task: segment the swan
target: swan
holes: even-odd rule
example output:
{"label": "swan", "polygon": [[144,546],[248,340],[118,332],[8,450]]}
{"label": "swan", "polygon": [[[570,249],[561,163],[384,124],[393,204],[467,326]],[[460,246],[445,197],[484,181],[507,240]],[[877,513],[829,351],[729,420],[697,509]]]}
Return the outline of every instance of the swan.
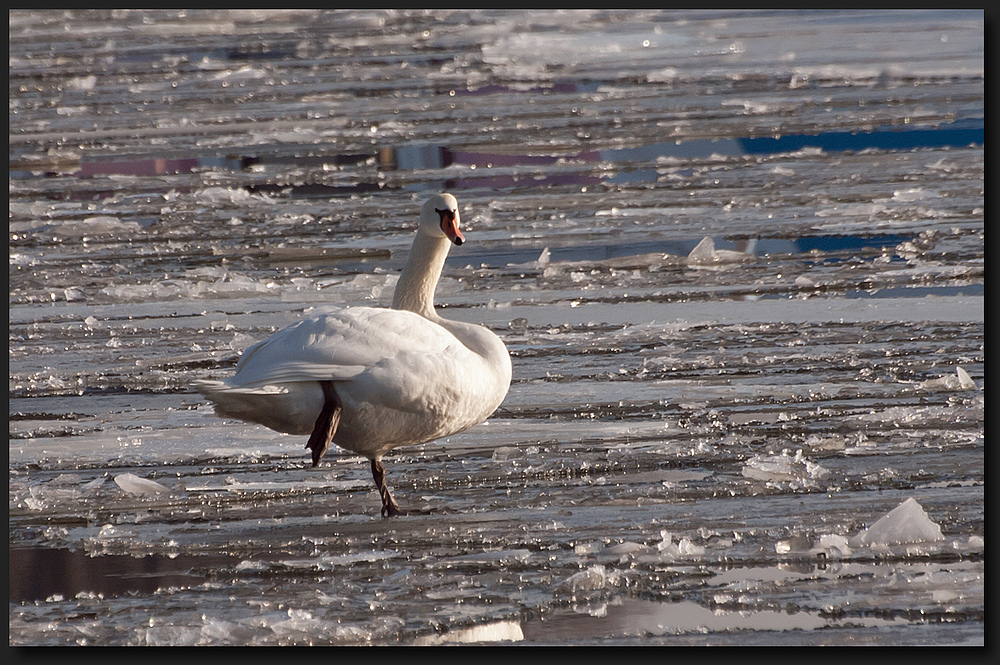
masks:
{"label": "swan", "polygon": [[329,307],[281,330],[242,352],[234,375],[224,380],[196,380],[193,387],[213,402],[216,415],[255,423],[283,433],[310,436],[305,446],[311,450],[314,468],[332,443],[370,459],[374,483],[382,499],[382,517],[406,515],[389,492],[382,457],[393,448],[427,442],[467,430],[487,418],[501,404],[509,389],[512,372],[510,354],[500,338],[484,326],[449,320],[436,314],[433,296],[451,244],[463,244],[458,203],[453,194],[434,194],[422,207],[416,234],[406,263],[397,282],[391,307]]}

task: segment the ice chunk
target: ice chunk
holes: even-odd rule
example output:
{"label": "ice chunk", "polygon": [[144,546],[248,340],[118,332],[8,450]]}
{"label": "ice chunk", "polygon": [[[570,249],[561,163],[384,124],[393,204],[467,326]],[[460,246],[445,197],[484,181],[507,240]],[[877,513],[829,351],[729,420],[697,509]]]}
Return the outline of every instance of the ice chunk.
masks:
{"label": "ice chunk", "polygon": [[95,88],[97,81],[97,77],[94,75],[89,75],[87,76],[82,76],[74,77],[65,82],[65,87],[79,91],[90,91]]}
{"label": "ice chunk", "polygon": [[24,505],[33,510],[45,510],[60,502],[77,499],[81,496],[81,491],[73,487],[67,486],[57,478],[45,484],[29,487],[29,496],[23,497]]}
{"label": "ice chunk", "polygon": [[853,547],[914,543],[943,540],[944,537],[939,526],[933,522],[915,499],[909,498],[869,527],[849,539],[849,544]]}
{"label": "ice chunk", "polygon": [[961,389],[976,389],[976,385],[967,372],[962,367],[956,367],[956,374]]}
{"label": "ice chunk", "polygon": [[502,562],[527,562],[531,557],[531,551],[526,549],[509,549],[503,550],[475,553],[450,557],[443,560],[441,565],[450,566],[457,562],[463,562],[468,563],[472,562],[479,563]]}
{"label": "ice chunk", "polygon": [[522,641],[524,638],[520,623],[516,621],[506,620],[492,623],[479,625],[461,629],[451,630],[444,634],[425,636],[417,639],[413,644],[425,646],[453,643],[462,644],[488,642],[513,642]]}
{"label": "ice chunk", "polygon": [[82,493],[88,493],[102,486],[105,481],[105,477],[99,477],[95,479],[86,483],[82,487]]}
{"label": "ice chunk", "polygon": [[610,546],[602,550],[601,554],[605,554],[617,557],[631,555],[638,553],[645,553],[650,551],[649,547],[640,543],[630,542],[625,542],[619,544]]}
{"label": "ice chunk", "polygon": [[892,200],[902,202],[911,202],[921,200],[928,197],[928,193],[920,187],[902,190],[897,190],[893,192]]}
{"label": "ice chunk", "polygon": [[202,204],[212,204],[229,203],[249,205],[255,205],[262,202],[275,204],[276,200],[266,194],[258,193],[254,193],[242,188],[231,188],[219,186],[212,186],[194,193],[194,195]]}
{"label": "ice chunk", "polygon": [[325,626],[323,621],[314,617],[312,612],[306,609],[289,608],[287,611],[287,617],[273,622],[269,626],[275,634],[282,637],[289,636],[293,636],[300,633],[316,635],[322,633]]}
{"label": "ice chunk", "polygon": [[670,561],[679,558],[687,558],[703,556],[706,551],[705,547],[693,543],[687,538],[681,537],[677,543],[673,543],[673,535],[668,530],[660,530],[661,542],[657,543],[656,547],[660,554],[661,560]]}
{"label": "ice chunk", "polygon": [[677,545],[679,554],[683,557],[695,557],[704,555],[706,551],[705,547],[692,543],[688,538],[682,538]]}
{"label": "ice chunk", "polygon": [[949,375],[934,379],[929,379],[918,384],[919,389],[931,391],[946,391],[973,390],[977,389],[976,385],[967,372],[962,367],[956,367],[956,371],[955,375]]}
{"label": "ice chunk", "polygon": [[574,552],[578,555],[594,554],[600,552],[603,548],[602,543],[594,541],[596,542],[577,544],[574,547]]}
{"label": "ice chunk", "polygon": [[240,628],[239,624],[203,615],[204,624],[201,629],[201,636],[199,644],[209,643],[224,644],[235,642],[234,636],[237,635]]}
{"label": "ice chunk", "polygon": [[724,264],[738,263],[747,259],[751,256],[743,252],[728,250],[716,249],[714,241],[711,237],[705,236],[689,254],[687,258],[687,264],[691,267],[699,268],[714,267]]}
{"label": "ice chunk", "polygon": [[819,537],[811,551],[817,554],[821,553],[828,558],[836,560],[850,556],[851,552],[848,538],[842,535],[836,534],[824,534]]}
{"label": "ice chunk", "polygon": [[803,534],[799,534],[786,539],[776,542],[775,547],[776,554],[784,554],[809,550],[813,544],[809,536]]}
{"label": "ice chunk", "polygon": [[166,625],[147,628],[144,633],[145,644],[149,646],[192,646],[198,644],[201,634],[200,628],[194,628],[181,626]]}
{"label": "ice chunk", "polygon": [[657,549],[662,552],[662,551],[669,550],[672,546],[672,535],[670,531],[664,530],[660,530],[661,541],[657,545]]}
{"label": "ice chunk", "polygon": [[100,215],[86,218],[81,221],[69,221],[57,223],[53,228],[53,234],[66,237],[78,237],[117,234],[130,235],[142,230],[138,223],[129,221],[123,222],[114,217],[106,215]]}
{"label": "ice chunk", "polygon": [[271,567],[266,562],[247,560],[243,560],[238,564],[236,565],[235,570],[240,571],[266,571]]}
{"label": "ice chunk", "polygon": [[609,574],[603,565],[597,564],[577,573],[562,581],[557,587],[558,591],[575,593],[599,590],[605,588],[609,581]]}
{"label": "ice chunk", "polygon": [[790,455],[785,451],[778,455],[764,456],[758,455],[749,460],[744,466],[742,474],[748,478],[770,482],[808,483],[829,473],[827,469],[803,457],[801,450],[797,450],[794,456]]}
{"label": "ice chunk", "polygon": [[803,444],[811,451],[845,450],[846,444],[845,436],[838,434],[832,434],[829,436],[823,436],[816,434],[810,434]]}
{"label": "ice chunk", "polygon": [[517,459],[524,456],[523,452],[518,447],[502,446],[495,449],[492,456],[492,461],[496,462]]}
{"label": "ice chunk", "polygon": [[261,69],[257,69],[250,66],[245,66],[234,70],[227,70],[218,72],[212,76],[215,80],[224,81],[237,82],[260,79],[266,77],[267,73]]}
{"label": "ice chunk", "polygon": [[672,67],[664,67],[666,68],[648,72],[646,76],[647,81],[651,83],[672,83],[678,78],[678,71]]}
{"label": "ice chunk", "polygon": [[115,483],[124,491],[131,494],[148,495],[164,493],[171,491],[163,485],[154,481],[142,478],[130,473],[122,473],[114,477]]}

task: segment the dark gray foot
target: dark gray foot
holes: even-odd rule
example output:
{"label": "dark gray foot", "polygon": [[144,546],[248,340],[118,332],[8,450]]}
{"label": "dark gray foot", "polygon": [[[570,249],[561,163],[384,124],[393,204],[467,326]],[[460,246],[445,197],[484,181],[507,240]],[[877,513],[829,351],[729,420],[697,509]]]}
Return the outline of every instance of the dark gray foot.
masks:
{"label": "dark gray foot", "polygon": [[312,452],[312,465],[315,467],[329,447],[336,432],[342,412],[342,404],[331,381],[319,381],[324,394],[325,402],[308,441],[306,445]]}
{"label": "dark gray foot", "polygon": [[380,495],[382,502],[381,516],[385,517],[389,517],[413,514],[413,512],[401,509],[391,495],[385,479],[385,471],[379,459],[373,459],[371,463],[373,478]]}

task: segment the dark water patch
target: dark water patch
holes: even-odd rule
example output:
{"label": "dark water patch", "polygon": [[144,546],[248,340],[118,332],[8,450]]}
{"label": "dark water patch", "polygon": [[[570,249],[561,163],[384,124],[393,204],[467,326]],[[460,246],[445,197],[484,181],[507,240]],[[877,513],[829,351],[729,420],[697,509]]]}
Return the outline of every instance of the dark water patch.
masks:
{"label": "dark water patch", "polygon": [[794,135],[775,137],[741,138],[737,140],[745,153],[753,155],[792,152],[810,147],[833,153],[870,149],[889,150],[910,150],[920,148],[953,148],[984,144],[984,118],[964,120],[937,128],[885,128],[870,132],[832,132],[809,135]]}
{"label": "dark water patch", "polygon": [[797,253],[816,251],[827,253],[866,250],[877,248],[893,247],[912,238],[911,236],[895,235],[873,235],[869,236],[812,236],[800,238],[791,241]]}
{"label": "dark water patch", "polygon": [[[893,249],[901,243],[912,239],[912,236],[893,234],[867,234],[863,235],[811,236],[796,238],[765,238],[713,237],[716,249],[744,252],[750,256],[820,253],[841,255],[855,253],[869,254]],[[564,246],[550,246],[548,261],[553,262],[604,261],[651,254],[662,254],[666,256],[687,257],[703,238],[681,239]],[[496,266],[527,264],[539,260],[539,249],[491,248],[481,250],[464,249],[450,255],[447,260],[450,265],[477,265],[484,264]],[[824,257],[812,255],[809,260],[814,263]]]}
{"label": "dark water patch", "polygon": [[315,183],[307,183],[292,185],[282,185],[266,183],[248,186],[244,188],[251,193],[258,194],[276,195],[281,194],[296,198],[313,199],[323,199],[354,196],[353,195],[386,191],[394,189],[381,183],[359,182],[359,183],[340,185],[330,185]]}
{"label": "dark water patch", "polygon": [[691,159],[705,159],[714,155],[732,157],[793,152],[808,147],[815,147],[827,152],[857,151],[872,148],[886,150],[908,150],[919,148],[963,147],[984,144],[984,118],[973,118],[934,128],[883,128],[870,132],[827,132],[808,135],[789,135],[778,137],[746,137],[664,142],[628,148],[585,151],[572,154],[520,154],[477,152],[430,145],[407,145],[382,148],[379,164],[386,170],[440,169],[454,165],[492,168],[518,166],[545,166],[568,162],[588,163],[609,162],[615,163],[655,161],[660,158]]}
{"label": "dark water patch", "polygon": [[68,599],[82,593],[111,597],[135,594],[150,594],[169,586],[189,587],[208,580],[207,569],[233,565],[230,557],[217,555],[205,556],[152,554],[140,557],[128,555],[106,555],[92,556],[83,551],[64,549],[10,547],[9,552],[9,602],[26,603],[40,601],[59,596]]}

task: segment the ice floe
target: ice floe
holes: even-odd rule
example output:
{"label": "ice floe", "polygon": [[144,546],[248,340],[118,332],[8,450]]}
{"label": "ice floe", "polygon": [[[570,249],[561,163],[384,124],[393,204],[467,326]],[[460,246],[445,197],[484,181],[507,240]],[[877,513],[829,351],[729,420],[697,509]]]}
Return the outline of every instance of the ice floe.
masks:
{"label": "ice floe", "polygon": [[947,391],[976,390],[977,386],[968,373],[962,367],[956,367],[956,372],[952,375],[947,375],[934,379],[930,379],[920,382],[917,386],[919,389],[927,391]]}
{"label": "ice floe", "polygon": [[742,473],[746,478],[774,483],[789,483],[795,486],[807,486],[813,483],[817,479],[826,475],[830,472],[820,465],[805,458],[801,449],[790,455],[787,449],[776,455],[758,455],[748,460],[742,469]]}
{"label": "ice floe", "polygon": [[461,644],[523,641],[524,637],[520,622],[506,620],[464,628],[452,629],[442,634],[423,636],[415,640],[414,644],[420,646],[426,646],[446,644]]}
{"label": "ice floe", "polygon": [[914,498],[909,498],[868,527],[849,539],[849,544],[854,547],[885,545],[897,545],[913,543],[932,542],[944,540],[940,526],[933,522],[918,502]]}
{"label": "ice floe", "polygon": [[143,495],[152,495],[166,493],[170,492],[169,488],[155,481],[143,478],[130,473],[123,473],[115,476],[114,481],[122,490],[130,494]]}
{"label": "ice floe", "polygon": [[687,256],[687,265],[696,268],[707,268],[711,269],[742,262],[752,259],[752,255],[744,252],[724,249],[717,249],[713,238],[706,235]]}

